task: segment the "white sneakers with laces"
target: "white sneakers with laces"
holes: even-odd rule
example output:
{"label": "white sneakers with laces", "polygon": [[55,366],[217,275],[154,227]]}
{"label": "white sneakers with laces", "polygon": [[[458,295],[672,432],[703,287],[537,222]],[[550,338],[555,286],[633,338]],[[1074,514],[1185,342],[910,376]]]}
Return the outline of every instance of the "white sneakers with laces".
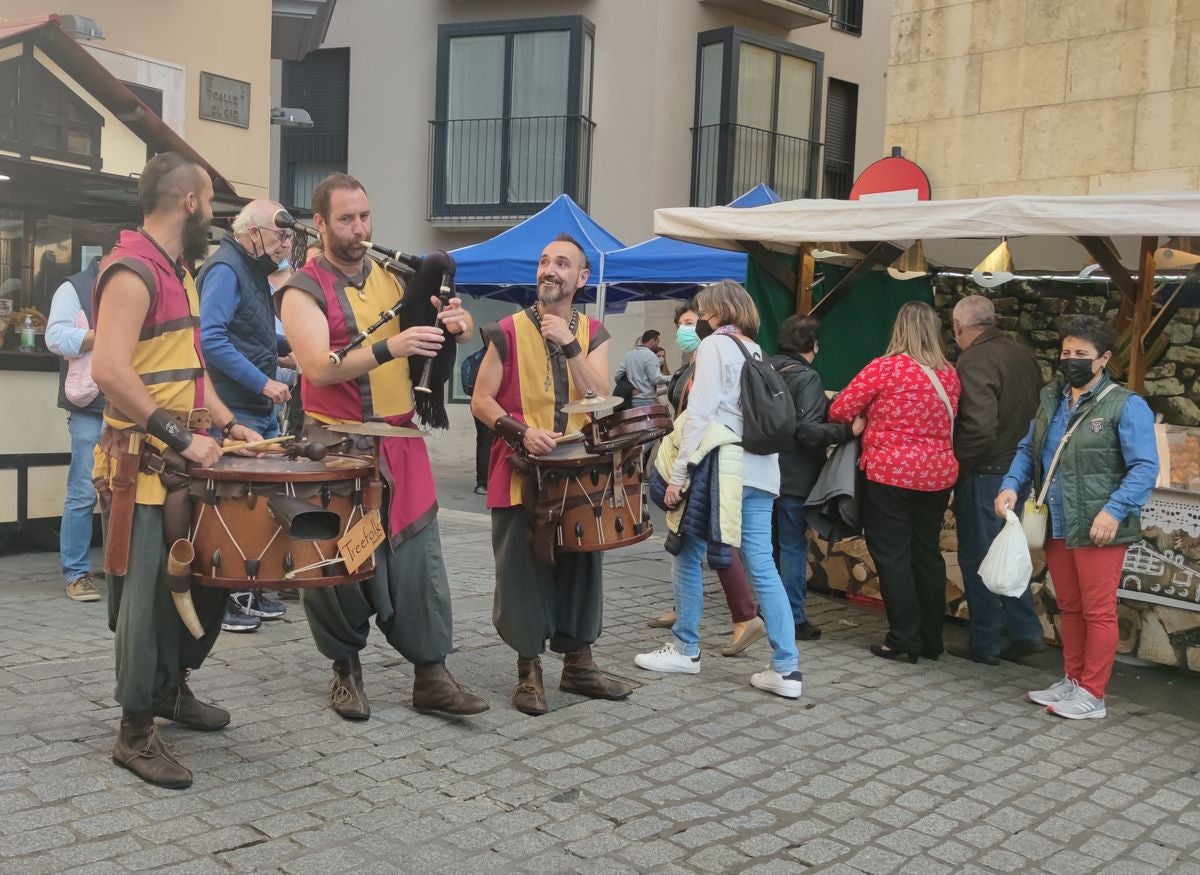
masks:
{"label": "white sneakers with laces", "polygon": [[1027,697],[1030,701],[1046,707],[1049,713],[1068,719],[1102,719],[1106,717],[1106,699],[1096,697],[1082,687],[1074,680],[1066,676],[1047,689],[1028,692]]}
{"label": "white sneakers with laces", "polygon": [[1065,677],[1047,689],[1031,691],[1026,694],[1028,700],[1047,707],[1071,697],[1079,685],[1069,677]]}
{"label": "white sneakers with laces", "polygon": [[766,670],[752,675],[750,680],[751,686],[773,693],[782,697],[794,699],[799,698],[802,693],[802,676],[800,670],[795,670],[785,675],[773,670],[769,666]]}
{"label": "white sneakers with laces", "polygon": [[1096,697],[1081,687],[1077,686],[1072,696],[1046,707],[1050,714],[1069,719],[1102,719],[1106,717],[1106,704],[1104,699]]}
{"label": "white sneakers with laces", "polygon": [[635,656],[635,664],[646,670],[665,673],[675,673],[698,674],[700,670],[700,656],[690,657],[683,653],[675,642],[668,642],[656,650],[648,653],[639,654]]}

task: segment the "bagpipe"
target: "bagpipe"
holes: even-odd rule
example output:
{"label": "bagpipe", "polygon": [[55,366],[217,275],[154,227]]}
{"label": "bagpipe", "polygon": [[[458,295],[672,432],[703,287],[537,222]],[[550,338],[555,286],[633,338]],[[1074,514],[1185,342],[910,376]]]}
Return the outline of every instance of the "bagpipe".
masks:
{"label": "bagpipe", "polygon": [[[394,319],[401,319],[404,328],[419,325],[439,326],[437,316],[454,295],[455,260],[448,252],[438,250],[420,257],[385,247],[370,241],[363,241],[368,257],[380,268],[396,276],[404,287],[404,295],[394,306],[380,313],[378,319],[358,332],[341,349],[329,351],[329,359],[336,367],[350,351],[359,347],[381,327]],[[425,426],[444,429],[450,426],[445,404],[445,385],[452,377],[456,361],[456,343],[454,337],[445,331],[445,341],[436,356],[432,358],[414,354],[409,359],[415,413]],[[320,239],[315,230],[297,221],[284,209],[274,214],[274,225],[295,231],[299,239]]]}

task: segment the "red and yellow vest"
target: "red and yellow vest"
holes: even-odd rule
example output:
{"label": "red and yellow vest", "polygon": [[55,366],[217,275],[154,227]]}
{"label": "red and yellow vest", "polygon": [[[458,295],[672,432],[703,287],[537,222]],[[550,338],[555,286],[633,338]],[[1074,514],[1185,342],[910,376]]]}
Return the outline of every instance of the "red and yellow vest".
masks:
{"label": "red and yellow vest", "polygon": [[[565,404],[582,396],[575,386],[563,355],[549,356],[533,310],[528,308],[485,329],[502,360],[503,372],[496,400],[512,417],[530,426],[565,433],[582,429],[589,420],[587,414],[565,414],[559,409]],[[520,505],[523,476],[507,461],[512,449],[499,437],[493,439],[489,463],[487,508],[505,508]],[[585,356],[608,339],[608,333],[601,324],[579,313],[575,334]]]}
{"label": "red and yellow vest", "polygon": [[[93,297],[93,324],[100,330],[98,319],[101,296],[108,280],[119,270],[131,270],[145,283],[150,294],[150,303],[132,358],[132,365],[157,406],[172,411],[187,411],[204,406],[204,363],[201,350],[198,294],[192,277],[182,265],[172,262],[161,248],[141,231],[123,231],[117,244],[103,262]],[[157,475],[139,474],[136,492],[136,503],[161,505],[167,493]],[[109,403],[104,412],[106,427],[124,429],[136,426]],[[112,477],[116,465],[96,448],[94,476]],[[161,451],[165,446],[152,436],[148,442]]]}
{"label": "red and yellow vest", "polygon": [[[293,288],[311,295],[328,319],[330,349],[339,349],[404,297],[404,287],[395,276],[366,260],[362,274],[348,278],[320,255],[291,276],[278,296]],[[378,417],[393,425],[408,425],[413,418],[413,395],[408,358],[398,358],[378,366],[355,379],[318,387],[301,374],[301,392],[305,413],[317,421],[329,424],[359,422]],[[385,438],[381,444],[382,474],[391,486],[387,521],[390,539],[393,546],[416,534],[437,515],[436,489],[425,441],[413,438]],[[394,318],[377,329],[364,343],[368,346],[411,327]]]}

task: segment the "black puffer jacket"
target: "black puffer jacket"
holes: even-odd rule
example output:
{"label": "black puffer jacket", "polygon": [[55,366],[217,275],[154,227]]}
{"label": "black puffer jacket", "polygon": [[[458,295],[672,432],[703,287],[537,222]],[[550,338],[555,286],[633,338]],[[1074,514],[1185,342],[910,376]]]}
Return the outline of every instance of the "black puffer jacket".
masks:
{"label": "black puffer jacket", "polygon": [[819,374],[804,359],[785,354],[777,354],[768,361],[781,375],[792,395],[797,417],[793,435],[794,449],[778,454],[781,479],[780,495],[807,497],[826,459],[826,448],[831,444],[840,444],[850,440],[852,436],[849,424],[826,422],[828,403]]}

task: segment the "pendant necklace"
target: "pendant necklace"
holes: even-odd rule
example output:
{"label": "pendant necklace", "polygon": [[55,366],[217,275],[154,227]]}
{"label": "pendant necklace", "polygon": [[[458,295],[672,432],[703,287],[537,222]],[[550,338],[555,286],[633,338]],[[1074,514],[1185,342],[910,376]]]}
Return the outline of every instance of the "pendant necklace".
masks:
{"label": "pendant necklace", "polygon": [[[553,387],[551,365],[551,357],[561,355],[561,348],[543,337],[543,341],[547,355],[544,387],[546,392],[550,392]],[[579,320],[579,312],[572,307],[569,329],[573,337],[576,334]],[[539,302],[531,308],[533,317],[540,330],[542,313]]]}

